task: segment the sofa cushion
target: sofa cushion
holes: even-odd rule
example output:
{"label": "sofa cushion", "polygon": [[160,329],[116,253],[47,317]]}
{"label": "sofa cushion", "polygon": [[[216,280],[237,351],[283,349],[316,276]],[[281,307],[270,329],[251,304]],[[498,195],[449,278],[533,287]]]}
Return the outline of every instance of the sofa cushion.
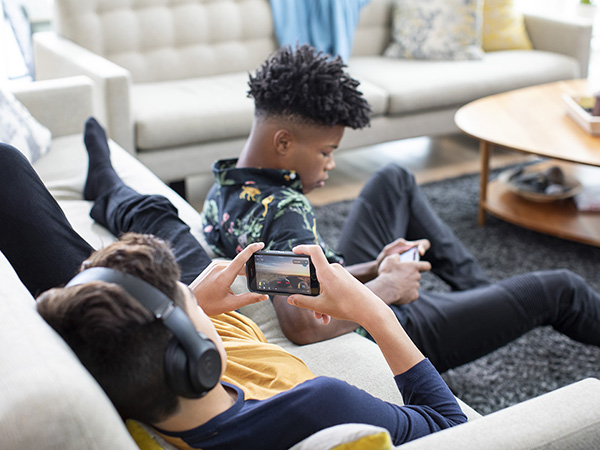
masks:
{"label": "sofa cushion", "polygon": [[371,0],[361,11],[360,19],[356,30],[354,43],[351,56],[366,56],[381,55],[390,42],[391,37],[392,19],[392,0]]}
{"label": "sofa cushion", "polygon": [[[247,137],[251,129],[254,111],[254,101],[247,96],[248,86],[248,72],[217,76],[167,82],[137,84],[133,86],[133,98],[137,145],[138,149],[141,153],[159,149],[172,148],[205,142]],[[360,88],[372,107],[373,115],[384,115],[388,108],[388,95],[386,91],[368,81],[361,82]]]}
{"label": "sofa cushion", "polygon": [[392,12],[392,41],[383,53],[387,56],[400,58],[417,59],[449,60],[480,59],[483,54],[481,47],[481,28],[482,10],[480,0],[431,0],[425,2],[421,0],[394,0]]}
{"label": "sofa cushion", "polygon": [[383,116],[387,114],[389,109],[389,95],[386,90],[367,80],[356,77],[351,73],[349,73],[352,77],[357,78],[360,83],[358,90],[362,92],[366,100],[368,101],[371,108],[371,117]]}
{"label": "sofa cushion", "polygon": [[177,146],[206,141],[248,136],[250,130],[254,111],[253,100],[247,97],[248,85],[248,75],[245,71],[232,74],[166,82],[137,84],[133,86],[133,99],[137,146],[140,152],[148,150]]}
{"label": "sofa cushion", "polygon": [[388,92],[390,97],[389,113],[393,115],[408,114],[425,111],[459,106],[476,99],[493,94],[513,89],[564,79],[578,78],[579,68],[576,59],[552,52],[516,50],[485,53],[483,60],[471,61],[422,61],[372,57],[358,57],[350,59],[349,70],[355,78],[375,84]]}

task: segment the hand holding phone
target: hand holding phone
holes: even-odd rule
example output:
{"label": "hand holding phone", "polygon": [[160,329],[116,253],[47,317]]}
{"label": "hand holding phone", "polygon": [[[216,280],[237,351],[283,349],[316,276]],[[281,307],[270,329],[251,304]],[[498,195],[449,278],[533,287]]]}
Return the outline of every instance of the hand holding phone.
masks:
{"label": "hand holding phone", "polygon": [[[344,320],[360,324],[370,333],[377,343],[394,375],[404,373],[424,359],[423,355],[412,342],[393,312],[384,301],[358,280],[339,264],[329,264],[321,248],[316,245],[303,245],[295,247],[295,251],[305,254],[310,254],[313,259],[320,281],[323,286],[322,294],[317,297],[312,297],[301,295],[293,295],[288,297],[288,303],[294,306],[308,309],[337,319]],[[453,398],[450,392],[449,398]]]}
{"label": "hand holding phone", "polygon": [[234,294],[231,289],[232,284],[238,275],[243,275],[244,265],[253,253],[263,248],[264,243],[254,243],[249,245],[230,262],[220,261],[213,261],[189,286],[193,291],[199,305],[207,315],[212,316],[231,311],[234,311],[246,305],[269,299],[266,295],[249,292]]}
{"label": "hand holding phone", "polygon": [[374,313],[378,309],[386,314],[390,313],[395,317],[387,305],[367,287],[359,281],[342,266],[338,264],[330,264],[327,260],[321,247],[317,245],[300,245],[293,250],[303,254],[310,254],[316,269],[322,289],[320,295],[315,297],[294,294],[288,297],[288,304],[311,310],[317,314],[357,323],[361,325],[377,321],[378,315]]}
{"label": "hand holding phone", "polygon": [[252,255],[246,264],[246,270],[248,289],[253,292],[275,295],[282,295],[301,294],[315,296],[320,294],[320,287],[313,264],[309,255],[300,255],[292,252],[270,251],[258,251]]}
{"label": "hand holding phone", "polygon": [[420,260],[420,255],[423,255],[430,248],[431,244],[428,239],[420,239],[413,241],[408,241],[403,238],[398,238],[384,247],[375,259],[377,268],[387,256],[399,254],[400,255],[406,253],[405,258],[409,258],[410,255],[415,257],[412,259],[405,259],[411,261],[416,261]]}
{"label": "hand holding phone", "polygon": [[417,246],[411,248],[400,254],[400,260],[401,262],[414,261],[419,261],[420,257]]}

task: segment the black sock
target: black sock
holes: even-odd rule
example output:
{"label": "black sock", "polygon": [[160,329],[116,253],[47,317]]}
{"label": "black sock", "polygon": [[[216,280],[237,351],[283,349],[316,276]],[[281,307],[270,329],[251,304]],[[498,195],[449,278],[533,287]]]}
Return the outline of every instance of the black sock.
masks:
{"label": "black sock", "polygon": [[110,158],[110,151],[105,132],[101,125],[97,122],[95,118],[91,117],[86,121],[84,135],[84,140],[89,159],[88,172],[84,190],[84,198],[87,200],[95,200],[99,195],[116,186],[124,184],[123,182],[112,166]]}

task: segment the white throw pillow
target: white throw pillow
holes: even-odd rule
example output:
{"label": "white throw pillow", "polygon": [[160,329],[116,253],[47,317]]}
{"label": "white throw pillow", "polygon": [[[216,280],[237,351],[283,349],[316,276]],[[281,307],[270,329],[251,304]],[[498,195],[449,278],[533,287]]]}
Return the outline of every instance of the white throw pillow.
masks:
{"label": "white throw pillow", "polygon": [[393,24],[392,41],[384,52],[385,56],[408,59],[433,60],[464,60],[481,59],[483,55],[481,44],[481,35],[483,7],[482,0],[394,0],[393,7]]}
{"label": "white throw pillow", "polygon": [[50,149],[51,142],[51,132],[37,121],[30,113],[14,96],[11,92],[0,86],[0,142],[12,145],[22,152],[32,164]]}

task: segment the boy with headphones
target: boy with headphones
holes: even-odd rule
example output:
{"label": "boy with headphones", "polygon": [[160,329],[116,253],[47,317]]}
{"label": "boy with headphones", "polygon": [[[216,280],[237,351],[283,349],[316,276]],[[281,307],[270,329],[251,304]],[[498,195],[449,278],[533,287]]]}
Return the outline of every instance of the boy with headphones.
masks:
{"label": "boy with headphones", "polygon": [[[311,254],[323,289],[318,298],[289,297],[294,306],[312,308],[321,314],[361,322],[378,340],[409,407],[390,405],[336,379],[315,378],[304,363],[279,347],[269,344],[254,323],[236,312],[218,314],[266,298],[254,293],[234,295],[229,288],[251,254],[264,246],[260,243],[250,244],[229,263],[212,263],[201,272],[206,255],[165,199],[141,195],[126,187],[111,167],[106,137],[95,119],[86,122],[85,139],[91,162],[84,195],[95,200],[92,214],[121,239],[96,253],[74,230],[25,157],[15,148],[0,143],[0,177],[6,185],[0,200],[0,225],[6,232],[0,234],[0,248],[34,296],[43,286],[68,286],[49,290],[38,297],[38,312],[62,335],[112,400],[123,417],[137,419],[157,427],[168,440],[181,447],[222,448],[286,448],[321,429],[337,424],[361,422],[387,427],[396,444],[466,421],[454,398],[431,364],[421,355],[381,301],[364,288],[340,266],[330,266],[319,247],[298,248],[298,252]],[[159,237],[128,232],[142,230],[155,232]],[[172,238],[173,251],[162,239]],[[69,281],[80,264],[82,272]],[[142,213],[128,216],[137,207]]]}
{"label": "boy with headphones", "polygon": [[[396,445],[466,421],[454,397],[435,369],[410,340],[387,305],[339,265],[330,265],[319,246],[300,246],[294,251],[311,256],[321,285],[319,297],[289,296],[290,304],[343,320],[356,321],[366,328],[379,344],[407,406],[389,404],[339,380],[322,377],[313,378],[265,400],[246,400],[244,390],[221,379],[228,363],[224,345],[213,323],[199,306],[197,297],[209,292],[201,289],[195,293],[179,281],[179,268],[168,245],[155,237],[129,233],[114,243],[93,253],[82,265],[82,271],[63,288],[51,289],[37,298],[37,309],[46,321],[61,335],[100,384],[123,417],[135,419],[154,426],[167,440],[182,448],[203,448],[286,449],[323,428],[346,423],[365,423],[387,428]],[[250,255],[263,245],[253,244],[245,249],[221,273],[220,286],[228,287]]]}
{"label": "boy with headphones", "polygon": [[[170,244],[178,266],[177,271],[169,274],[191,288],[223,339],[226,350],[233,363],[228,366],[224,379],[243,388],[248,398],[263,399],[290,388],[314,376],[302,361],[279,347],[268,343],[257,325],[248,318],[238,314],[221,314],[266,299],[265,295],[253,293],[233,294],[230,287],[233,279],[242,268],[248,256],[263,245],[249,246],[248,251],[230,263],[212,262],[198,241],[190,234],[188,226],[179,219],[176,209],[162,196],[139,194],[125,186],[110,164],[110,153],[104,132],[95,119],[89,119],[85,127],[84,138],[90,158],[86,196],[97,195],[93,210],[94,216],[117,236],[132,232],[152,234]],[[3,182],[0,198],[0,249],[12,265],[21,280],[34,297],[47,289],[65,285],[78,271],[83,261],[95,251],[72,227],[60,207],[23,154],[13,147],[0,143],[0,178]],[[151,252],[139,258],[137,270],[145,270],[145,264],[160,264],[161,260],[154,260]],[[130,246],[121,244],[124,252]]]}

